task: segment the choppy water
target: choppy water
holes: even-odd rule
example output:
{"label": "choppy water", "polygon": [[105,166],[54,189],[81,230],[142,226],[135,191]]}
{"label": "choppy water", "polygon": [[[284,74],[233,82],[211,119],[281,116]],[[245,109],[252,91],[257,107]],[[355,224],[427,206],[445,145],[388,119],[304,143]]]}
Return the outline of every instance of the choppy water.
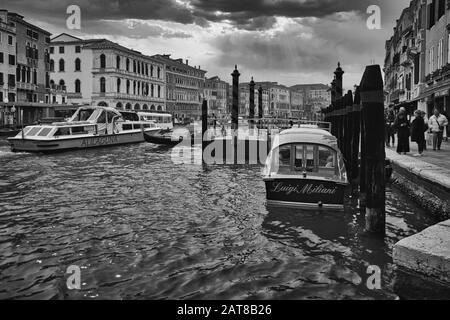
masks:
{"label": "choppy water", "polygon": [[[144,144],[66,153],[52,155],[12,154],[4,140],[0,140],[0,298],[137,299],[213,299],[246,299],[364,299],[371,298],[394,299],[391,249],[396,241],[419,231],[435,222],[398,191],[388,189],[388,233],[383,241],[363,234],[364,219],[356,209],[346,213],[332,212],[325,213],[296,210],[268,209],[265,205],[265,193],[259,167],[210,167],[206,170],[200,166],[172,164],[169,149]],[[382,270],[382,291],[372,291],[365,286],[367,265],[379,265]],[[65,272],[69,265],[81,266],[82,291],[67,290]]]}

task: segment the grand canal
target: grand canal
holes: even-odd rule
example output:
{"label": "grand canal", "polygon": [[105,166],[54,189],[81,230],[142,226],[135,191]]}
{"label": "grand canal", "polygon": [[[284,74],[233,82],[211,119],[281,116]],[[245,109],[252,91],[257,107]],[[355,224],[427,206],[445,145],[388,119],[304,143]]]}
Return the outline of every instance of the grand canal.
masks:
{"label": "grand canal", "polygon": [[[206,168],[191,164],[174,164],[171,160],[171,150],[144,143],[137,145],[46,155],[11,153],[5,141],[0,139],[0,298],[117,299],[247,299],[397,299],[393,289],[394,274],[391,253],[394,242],[428,227],[436,222],[397,190],[389,188],[387,192],[387,237],[381,241],[363,233],[364,218],[355,207],[344,212],[312,212],[266,208],[265,193],[259,166],[213,166]],[[65,269],[71,265],[81,266],[81,290],[67,290]],[[382,290],[369,290],[366,285],[368,265],[378,265],[382,272]]]}

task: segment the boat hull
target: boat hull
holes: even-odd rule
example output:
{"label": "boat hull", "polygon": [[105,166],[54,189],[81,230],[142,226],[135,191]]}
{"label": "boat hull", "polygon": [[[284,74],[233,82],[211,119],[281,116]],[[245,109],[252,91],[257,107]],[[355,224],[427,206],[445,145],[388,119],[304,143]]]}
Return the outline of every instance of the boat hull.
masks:
{"label": "boat hull", "polygon": [[265,179],[267,202],[268,205],[308,208],[313,209],[337,209],[342,210],[344,207],[344,197],[347,184],[333,181],[307,179],[277,178],[275,179]]}
{"label": "boat hull", "polygon": [[59,139],[44,140],[30,139],[26,138],[22,139],[19,137],[11,138],[7,139],[13,152],[38,152],[47,153],[62,152],[70,150],[95,148],[128,144],[145,142],[142,131],[137,131],[135,132],[114,134],[110,135],[106,135],[75,137]]}
{"label": "boat hull", "polygon": [[146,142],[155,144],[171,146],[175,146],[179,144],[183,141],[183,137],[181,135],[178,139],[174,140],[172,138],[172,132],[163,133],[159,132],[150,132],[148,133],[144,133],[144,138]]}

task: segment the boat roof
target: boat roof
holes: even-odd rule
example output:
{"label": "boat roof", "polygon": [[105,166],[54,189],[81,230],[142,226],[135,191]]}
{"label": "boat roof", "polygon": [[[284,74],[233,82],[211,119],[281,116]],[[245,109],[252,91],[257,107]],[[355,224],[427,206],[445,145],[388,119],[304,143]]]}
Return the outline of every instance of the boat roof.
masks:
{"label": "boat roof", "polygon": [[283,145],[300,143],[305,144],[318,144],[327,146],[337,151],[339,150],[337,143],[337,139],[329,132],[325,130],[317,128],[309,128],[297,128],[289,129],[282,131],[279,135],[275,136],[272,149],[276,148]]}

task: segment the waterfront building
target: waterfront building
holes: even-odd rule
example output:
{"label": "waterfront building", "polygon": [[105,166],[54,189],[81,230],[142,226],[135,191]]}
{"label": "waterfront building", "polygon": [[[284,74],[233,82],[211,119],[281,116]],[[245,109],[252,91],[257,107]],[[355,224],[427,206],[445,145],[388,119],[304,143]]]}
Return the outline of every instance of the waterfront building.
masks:
{"label": "waterfront building", "polygon": [[208,112],[211,116],[213,114],[217,117],[222,117],[227,115],[227,103],[228,95],[227,97],[228,83],[223,81],[217,76],[210,78],[205,80],[204,93],[204,97],[208,104]]}
{"label": "waterfront building", "polygon": [[432,113],[432,108],[437,107],[442,111],[450,112],[450,8],[445,0],[412,0],[408,8],[404,9],[395,26],[393,36],[386,42],[385,73],[385,88],[386,106],[393,105],[397,108],[405,107],[411,115],[415,109],[419,109],[426,112],[428,116]]}
{"label": "waterfront building", "polygon": [[42,118],[50,116],[52,111],[48,103],[50,93],[49,82],[50,78],[49,51],[50,33],[28,22],[19,14],[2,9],[0,13],[0,102],[1,106],[0,119],[0,126],[9,125],[28,124]]}
{"label": "waterfront building", "polygon": [[16,57],[16,30],[15,23],[9,20],[7,10],[0,10],[0,102],[7,102],[9,101],[14,102],[16,99],[16,81],[15,77],[16,73],[16,67],[15,63]]}
{"label": "waterfront building", "polygon": [[303,92],[301,91],[291,89],[290,92],[291,117],[296,118],[303,118],[304,102]]}
{"label": "waterfront building", "polygon": [[317,83],[319,84],[301,84],[290,87],[290,89],[295,91],[302,92],[304,98],[303,107],[300,113],[302,118],[313,120],[318,118],[323,108],[327,108],[331,103],[331,96],[330,87],[324,84]]}
{"label": "waterfront building", "polygon": [[173,59],[168,55],[154,55],[153,58],[166,65],[166,71],[165,69],[167,88],[166,92],[167,102],[167,110],[171,112],[174,117],[178,119],[192,119],[199,120],[201,117],[201,106],[204,95],[205,77],[207,71],[201,69],[200,66],[190,66],[187,59],[184,64],[183,59]]}
{"label": "waterfront building", "polygon": [[159,60],[105,39],[91,39],[85,40],[64,33],[52,39],[50,51],[51,58],[50,63],[53,71],[51,75],[51,83],[52,87],[67,91],[67,103],[75,105],[97,105],[114,107],[118,109],[139,111],[144,110],[157,110],[162,111],[166,109],[166,102],[165,65]]}

